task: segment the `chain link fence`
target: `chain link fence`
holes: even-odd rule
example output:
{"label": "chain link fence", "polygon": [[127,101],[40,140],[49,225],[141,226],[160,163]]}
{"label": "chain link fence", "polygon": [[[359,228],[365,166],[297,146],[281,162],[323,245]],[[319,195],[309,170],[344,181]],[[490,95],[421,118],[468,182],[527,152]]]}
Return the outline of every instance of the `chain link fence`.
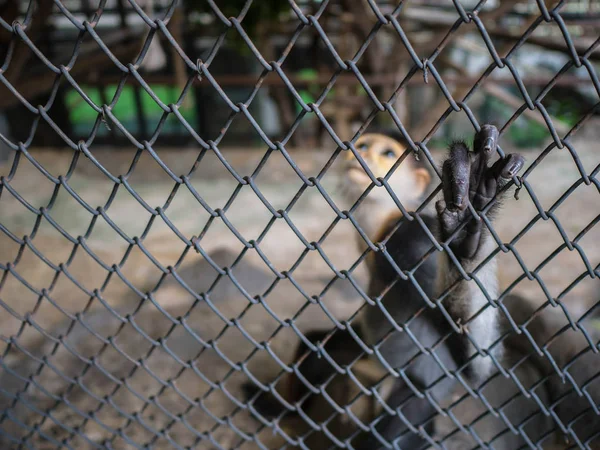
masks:
{"label": "chain link fence", "polygon": [[[598,289],[582,294],[576,287],[599,276],[594,242],[586,243],[600,217],[595,198],[572,214],[592,218],[579,228],[564,225],[559,209],[583,187],[598,191],[598,157],[595,148],[580,156],[576,136],[597,113],[600,85],[595,64],[600,37],[589,41],[572,39],[563,11],[568,2],[529,2],[528,22],[515,42],[491,36],[486,29],[522,2],[466,3],[452,0],[448,29],[431,34],[428,51],[415,51],[402,17],[409,2],[365,2],[364,38],[350,60],[339,55],[334,23],[322,17],[339,3],[284,0],[264,3],[289,15],[294,28],[279,53],[266,57],[254,43],[245,20],[255,6],[251,0],[241,2],[236,16],[228,16],[226,2],[201,2],[219,30],[204,58],[188,53],[168,25],[183,6],[172,0],[152,16],[134,0],[118,3],[140,19],[147,35],[138,54],[123,60],[125,48],[98,30],[109,1],[86,2],[88,14],[74,14],[68,1],[30,1],[21,15],[0,17],[0,27],[7,36],[0,76],[6,95],[28,110],[27,134],[21,140],[0,134],[11,153],[0,181],[1,280],[0,447],[13,449],[154,448],[192,449],[360,448],[360,436],[378,434],[380,448],[397,448],[375,431],[385,416],[399,417],[406,433],[422,437],[418,448],[600,448]],[[429,146],[437,131],[457,112],[467,118],[472,131],[482,125],[469,103],[500,70],[518,89],[514,113],[498,127],[504,136],[522,117],[534,115],[548,129],[549,144],[529,160],[516,185],[516,200],[506,200],[510,238],[501,237],[483,214],[497,245],[482,266],[496,256],[510,258],[520,271],[484,308],[497,308],[509,323],[496,345],[507,345],[506,357],[493,357],[497,372],[473,386],[461,375],[466,366],[448,370],[437,355],[457,331],[425,344],[414,339],[414,352],[435,359],[444,374],[428,386],[411,382],[409,366],[393,367],[359,336],[357,325],[362,309],[375,304],[400,281],[411,283],[424,297],[421,308],[395,329],[414,337],[410,324],[429,309],[444,309],[442,298],[429,298],[413,276],[420,265],[445,249],[420,218],[441,190],[437,179],[424,203],[413,212],[399,202],[387,180],[411,157],[439,173],[439,157]],[[396,256],[387,247],[393,233],[376,243],[371,241],[354,214],[372,190],[386,190],[403,214],[395,228],[417,224],[432,238],[431,251],[413,267],[397,267],[392,283],[368,289],[359,273],[376,253],[393,263]],[[361,159],[355,143],[381,115],[388,117],[407,143],[407,149],[384,178],[367,171],[371,184],[349,209],[340,207],[328,183],[328,173],[348,152]],[[232,33],[260,68],[244,101],[234,101],[211,72],[211,65]],[[313,100],[307,100],[286,68],[291,50],[305,34],[315,35],[333,69]],[[155,93],[141,68],[155,38],[171,46],[185,73],[178,97],[169,103]],[[560,130],[543,99],[575,71],[583,72],[596,100],[568,127]],[[377,74],[364,75],[359,66],[384,29],[407,55],[407,68],[385,98],[375,83]],[[480,37],[490,56],[479,77],[454,76],[451,88],[438,68],[446,47],[469,32]],[[322,110],[332,90],[348,78],[363,91],[367,102],[358,130],[345,137]],[[538,95],[531,95],[513,59],[531,40],[568,56],[562,68],[542,83]],[[204,137],[180,110],[198,81],[218,95],[228,114],[215,139]],[[292,97],[298,113],[277,138],[252,111],[252,104],[273,78]],[[78,31],[69,54],[48,56],[30,35],[38,11],[49,8]],[[113,98],[92,99],[78,80],[98,59],[80,69],[78,56],[90,45],[99,49],[118,73]],[[114,111],[129,82],[133,82],[161,109],[156,128],[133,131]],[[438,87],[444,101],[425,112],[427,131],[409,132],[396,104],[416,81]],[[77,141],[52,107],[64,87],[72,88],[95,115],[89,134]],[[259,158],[247,168],[221,147],[224,138],[239,120],[249,124],[262,143]],[[307,174],[306,156],[289,148],[294,134],[308,119],[318,122],[334,150],[309,157],[315,176]],[[30,99],[39,84],[9,76],[28,50],[43,63],[48,90],[40,104]],[[164,126],[175,121],[193,142],[191,159],[154,148]],[[37,127],[49,126],[67,148],[68,162],[62,166],[33,147]],[[275,207],[263,184],[275,161],[295,186],[283,208]],[[233,188],[225,192],[214,180],[221,202],[199,191],[192,177],[206,165],[226,171]],[[249,237],[230,211],[253,198],[267,216]],[[579,275],[558,290],[547,280],[557,274],[543,271],[567,251]],[[96,136],[109,130],[124,139],[134,156],[119,166],[119,153],[95,150]],[[560,244],[546,253],[522,245],[540,223],[559,233]],[[161,201],[139,187],[149,163],[158,169],[171,186]],[[172,235],[177,256],[167,263],[148,243],[158,228]],[[541,185],[530,181],[554,155],[561,155],[557,167],[573,167],[577,175],[571,185],[560,181],[563,172],[543,173]],[[347,226],[366,246],[353,260],[331,256],[344,246],[354,248],[356,239],[336,239],[336,230]],[[436,412],[413,423],[402,412],[410,398],[426,399]],[[266,246],[271,235],[285,253],[285,239],[297,239],[302,250],[282,264]],[[340,331],[349,332],[355,351],[343,364],[337,359],[343,348],[326,345]],[[398,405],[388,405],[389,383],[399,380],[410,385],[411,396]],[[238,250],[233,254],[213,252],[217,227],[227,231]],[[128,212],[118,204],[123,194],[136,204],[137,234],[120,220]],[[91,193],[75,174],[83,167],[110,188]],[[300,368],[310,355],[320,355],[315,375],[328,374],[315,386]],[[319,214],[331,219],[313,240],[303,221]],[[511,296],[524,282],[537,288],[532,307]],[[23,207],[25,235],[16,232],[7,204]],[[385,369],[374,377],[362,370],[367,353]],[[546,41],[535,34],[537,28],[551,25],[563,40]],[[321,284],[312,284],[300,275],[302,265],[315,266]],[[111,253],[99,229],[108,230],[123,250]],[[534,214],[515,229],[525,197]],[[66,218],[83,213],[87,224],[79,229],[68,226]],[[194,219],[193,234],[182,228],[174,216]],[[352,312],[336,307],[338,298],[354,298]],[[293,399],[287,395],[294,382],[307,394]],[[453,382],[441,400],[434,392],[447,380]],[[552,202],[539,191],[541,187],[559,193]],[[308,196],[323,203],[321,208],[301,204]],[[155,273],[152,283],[137,282],[149,273],[148,265]],[[42,190],[47,195],[42,205],[31,199]],[[183,195],[186,203],[176,214],[174,202]],[[474,283],[481,267],[465,276]],[[187,268],[193,254],[200,263]],[[75,300],[65,303],[67,290]],[[123,293],[126,303],[113,300]],[[256,220],[249,211],[244,221]]]}

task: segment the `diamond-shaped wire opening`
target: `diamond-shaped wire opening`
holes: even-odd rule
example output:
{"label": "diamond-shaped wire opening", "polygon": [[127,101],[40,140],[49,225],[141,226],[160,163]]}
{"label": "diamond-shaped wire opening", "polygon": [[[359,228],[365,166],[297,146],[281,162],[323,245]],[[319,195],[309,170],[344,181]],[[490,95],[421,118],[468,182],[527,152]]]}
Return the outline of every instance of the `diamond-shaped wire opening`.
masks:
{"label": "diamond-shaped wire opening", "polygon": [[[153,135],[132,132],[132,127],[118,111],[113,110],[126,96],[122,90],[115,91],[113,106],[103,105],[86,142],[75,143],[68,134],[63,132],[52,105],[57,83],[47,105],[40,109],[24,102],[34,116],[33,132],[38,121],[53,129],[68,146],[92,162],[112,186],[112,192],[106,203],[85,201],[79,196],[75,178],[67,175],[64,180],[50,178],[40,166],[40,173],[51,179],[55,185],[54,194],[46,207],[37,212],[40,205],[29,208],[38,219],[30,234],[32,238],[46,227],[59,234],[74,256],[76,251],[90,261],[91,267],[101,266],[104,273],[90,288],[80,284],[79,261],[72,257],[60,261],[63,265],[57,266],[44,260],[45,249],[36,251],[26,238],[22,243],[7,230],[3,233],[29,251],[21,257],[38,258],[49,273],[55,272],[58,282],[52,282],[46,291],[39,291],[40,287],[29,286],[19,270],[19,257],[13,257],[13,265],[3,265],[4,275],[2,287],[7,290],[9,278],[19,286],[38,296],[34,314],[18,318],[24,325],[11,335],[23,341],[27,330],[37,330],[48,342],[43,360],[31,354],[25,355],[25,359],[38,366],[39,373],[32,379],[32,386],[42,391],[41,381],[48,371],[61,379],[65,390],[58,396],[44,392],[49,401],[36,426],[21,422],[10,410],[2,414],[1,422],[13,421],[26,432],[21,444],[29,446],[37,433],[44,440],[57,444],[59,439],[66,445],[99,445],[93,440],[99,423],[112,436],[101,441],[109,447],[128,444],[135,446],[170,445],[178,448],[184,445],[193,445],[207,440],[218,448],[227,445],[239,448],[254,442],[263,449],[262,443],[252,434],[254,430],[246,427],[240,413],[247,410],[247,402],[239,392],[235,393],[236,377],[256,377],[245,367],[259,352],[275,361],[280,368],[289,369],[282,360],[286,339],[297,337],[304,340],[302,321],[313,325],[318,315],[325,326],[344,327],[342,315],[330,301],[337,294],[332,284],[349,284],[349,293],[364,303],[374,303],[361,288],[356,273],[361,261],[366,261],[368,255],[362,254],[355,263],[337,257],[336,248],[341,244],[333,238],[336,229],[352,221],[329,194],[331,188],[324,183],[331,162],[350,150],[327,112],[327,101],[332,88],[339,88],[338,78],[346,75],[355,78],[368,99],[367,103],[373,110],[364,120],[363,129],[382,112],[387,111],[397,126],[404,128],[391,105],[408,82],[423,71],[443,94],[447,102],[444,120],[453,111],[464,111],[473,126],[478,126],[472,111],[467,103],[471,94],[452,95],[438,69],[446,45],[459,34],[476,28],[491,55],[493,62],[484,74],[483,79],[491,75],[494,64],[511,72],[523,101],[518,110],[506,123],[505,128],[510,129],[528,108],[536,111],[547,125],[554,145],[564,152],[568,147],[585,185],[595,184],[595,172],[585,173],[575,151],[557,130],[548,114],[548,107],[540,99],[546,96],[543,89],[539,99],[531,95],[523,86],[519,72],[511,62],[516,53],[502,61],[486,30],[485,11],[479,19],[477,11],[469,12],[459,2],[455,2],[448,25],[455,21],[446,34],[441,34],[438,48],[433,47],[424,51],[430,59],[421,60],[415,56],[422,51],[418,46],[414,47],[418,53],[411,54],[414,66],[400,83],[399,88],[389,100],[381,96],[366,78],[361,63],[372,57],[376,35],[387,28],[394,29],[407,48],[409,40],[403,36],[404,31],[398,21],[402,9],[401,5],[389,11],[369,1],[363,33],[368,33],[356,55],[346,55],[328,34],[327,25],[328,2],[324,2],[313,14],[304,14],[294,2],[289,2],[288,14],[294,13],[298,27],[277,64],[273,66],[263,55],[264,51],[254,45],[250,37],[248,18],[259,7],[247,1],[236,13],[238,17],[228,17],[212,0],[208,6],[215,18],[229,34],[238,34],[249,48],[252,55],[265,72],[260,76],[253,90],[238,99],[220,86],[211,72],[212,63],[225,40],[217,39],[207,58],[196,63],[187,55],[158,14],[155,21],[151,20],[135,5],[131,5],[148,27],[157,27],[156,38],[166,39],[176,50],[190,72],[186,92],[197,71],[206,87],[213,90],[230,111],[222,120],[223,126],[213,142],[196,134],[192,126],[180,113],[176,107],[165,109],[167,104],[144,79],[144,74],[129,64],[122,62],[114,52],[99,44],[109,38],[94,30],[96,23],[83,23],[69,18],[82,32],[78,39],[91,38],[123,75],[120,84],[124,87],[126,78],[134,78],[144,89],[143,95],[151,98],[161,111],[162,116],[156,127],[150,126],[147,131]],[[208,195],[200,192],[185,175],[187,169],[194,171],[192,163],[181,172],[174,172],[171,166],[155,147],[154,139],[164,132],[169,120],[174,123],[175,119],[186,129],[201,148],[200,154],[214,155],[218,167],[225,167],[232,181],[224,204],[219,205]],[[168,201],[147,200],[132,181],[120,178],[95,159],[92,145],[100,127],[105,121],[144,156],[163,169],[170,186],[167,190]],[[290,81],[285,58],[305,29],[312,29],[337,65],[337,71],[331,75],[331,82],[312,103],[305,101]],[[300,108],[297,118],[283,138],[281,143],[267,136],[266,125],[257,112],[256,101],[262,83],[267,83],[280,78]],[[329,141],[337,147],[331,161],[320,163],[316,173],[309,175],[295,165],[296,156],[289,153],[285,147],[300,123],[312,116],[325,130]],[[519,256],[517,240],[507,246],[497,239],[499,246],[494,252],[509,251],[518,261],[525,275],[540,286],[547,300],[542,310],[549,308],[559,311],[559,317],[567,322],[575,335],[589,343],[589,329],[582,324],[573,322],[565,297],[572,291],[572,285],[566,287],[557,295],[546,287],[543,271],[554,258],[567,251],[563,248],[551,253],[540,267],[534,267]],[[64,331],[46,331],[47,325],[40,321],[40,305],[52,305],[56,310],[61,310],[61,283],[69,281],[89,298],[82,312],[94,304],[99,310],[98,314],[113,321],[117,329],[100,331],[106,322],[92,324],[94,318],[70,313],[68,307],[59,313],[70,317]],[[523,186],[533,201],[537,215],[535,220],[554,225],[564,244],[572,255],[578,254],[584,266],[583,276],[594,276],[595,268],[578,241],[592,229],[593,221],[576,237],[572,238],[564,228],[566,221],[557,215],[562,201],[556,204],[557,214],[536,197],[534,188],[527,178],[546,156],[556,150],[551,144],[522,178]],[[504,422],[508,431],[500,431],[497,436],[484,435],[471,426],[467,428],[452,420],[464,434],[468,434],[479,445],[489,442],[492,446],[506,434],[518,435],[531,445],[529,434],[535,422],[529,418],[510,421],[512,399],[506,400],[506,405],[490,406],[483,389],[476,393],[469,392],[467,398],[473,397],[485,404],[488,413]],[[237,128],[244,128],[263,142],[267,148],[262,163],[255,166],[252,176],[248,177],[249,171],[230,165],[229,156],[223,150],[227,135]],[[301,183],[282,205],[274,206],[266,185],[259,183],[261,172],[277,152],[281,154]],[[185,271],[181,266],[187,254],[195,250],[202,254],[211,266],[213,282],[208,281],[202,288],[190,288],[190,283],[179,275]],[[541,14],[530,29],[535,28],[544,21],[555,23],[566,42],[571,58],[570,64],[586,67],[592,74],[587,57],[577,53],[559,10],[548,10],[540,3]],[[553,366],[555,374],[569,379],[575,391],[580,392],[591,386],[592,381],[575,381],[569,374],[570,362],[554,362],[549,348],[555,338],[561,336],[560,329],[557,334],[535,343],[542,347],[536,351],[543,353]],[[287,230],[293,240],[299,241],[297,261],[292,264],[276,255],[276,244],[268,241],[278,227]],[[331,417],[320,424],[309,418],[310,413],[299,404],[300,417],[310,428],[299,438],[305,448],[318,429],[336,445],[344,445],[335,435],[330,426]],[[229,234],[231,241],[241,254],[221,267],[211,260],[207,252],[219,240],[225,242],[217,227]],[[428,343],[419,342],[411,330],[415,318],[409,318],[396,326],[412,337],[415,352],[433,357],[443,348],[449,336],[442,336]],[[129,229],[117,216],[122,199],[125,204],[135,201],[139,204],[147,221],[137,230]],[[461,382],[460,371],[452,374],[439,360],[440,380],[418,387],[412,385],[410,396],[420,398],[424,395],[438,412],[442,412],[432,392],[440,381],[458,376]],[[239,276],[240,266],[250,258],[268,273],[265,285],[251,288]],[[195,231],[176,210],[182,192],[190,193],[186,195],[187,201],[196,201],[204,212]],[[63,201],[74,205],[68,209],[83,208],[90,216],[89,221],[82,230],[71,228],[62,223],[61,205]],[[331,224],[318,230],[313,230],[302,222],[308,211],[303,210],[303,202],[309,203],[316,198],[315,209],[329,211]],[[184,373],[192,377],[197,376],[210,388],[195,399],[191,398],[192,393],[182,396],[176,385]],[[265,222],[250,230],[244,225],[253,215],[244,220],[236,218],[235,210],[251,206],[250,199],[265,212]],[[157,387],[149,394],[135,397],[142,402],[134,405],[118,395],[120,391],[132,392],[137,377],[144,377]],[[576,432],[580,418],[564,418],[564,424],[553,414],[558,426],[579,444],[584,441],[589,444],[595,437],[594,433],[587,435]],[[176,314],[168,312],[168,299],[175,291],[161,292],[161,283],[170,278],[174,286],[185,291],[188,301],[177,302]],[[118,261],[102,252],[102,239],[98,239],[104,230],[115,235],[122,248]],[[164,259],[161,254],[160,236],[165,234],[160,227],[177,235],[177,255]],[[435,439],[426,428],[433,418],[413,424],[400,408],[397,412],[407,427],[431,442]],[[94,394],[84,381],[87,375],[92,380],[94,370],[107,379],[107,386],[114,386],[112,393],[107,394],[100,389]],[[293,314],[279,308],[275,300],[279,288],[283,297],[290,301],[285,289],[295,292],[297,312]],[[431,154],[426,146],[442,121],[425,132],[425,139],[422,143],[409,142],[409,147],[431,161]],[[414,278],[413,267],[394,268],[394,277],[403,279],[419,290],[423,288]],[[232,295],[239,299],[236,306],[220,304],[217,298],[221,283],[227,283]],[[145,285],[135,271],[135,261],[158,272],[152,283]],[[267,314],[272,322],[270,327],[259,330],[252,330],[252,314]],[[195,412],[203,414],[212,420],[212,424],[196,429],[190,423],[190,416]],[[503,367],[503,375],[509,378],[511,388],[518,387],[523,395],[533,392],[529,385],[523,389],[517,374],[510,376]],[[331,386],[324,397],[334,416],[344,414],[330,392],[335,386]],[[196,343],[197,351],[187,362],[177,349],[178,345],[189,351],[191,345],[183,345],[187,338]],[[317,283],[306,281],[298,274],[312,270],[327,275]],[[130,307],[119,311],[114,301],[120,292],[132,298]],[[421,312],[433,307],[446,311],[438,299],[425,296]],[[145,315],[151,316],[157,312],[163,323],[153,328],[143,324]],[[76,405],[81,396],[95,403],[91,413],[80,410]],[[389,237],[385,237],[380,247],[373,246],[371,250],[384,255],[388,261],[394,260],[385,247]],[[123,358],[133,366],[128,374],[119,375],[125,366],[112,368],[112,364]],[[86,351],[82,334],[87,334],[96,338],[96,347]],[[405,377],[411,371],[409,362],[405,368],[386,368],[397,376]],[[235,353],[223,347],[228,339],[241,342]],[[4,192],[19,191],[9,179],[1,182]],[[13,148],[27,158],[30,141]],[[133,174],[144,169],[137,157],[130,163]],[[59,74],[65,78],[73,88],[78,86],[76,79],[64,71]],[[73,426],[69,421],[69,410],[75,411],[78,423]],[[374,179],[375,189],[390,188],[383,182]],[[14,29],[15,39],[24,39],[18,24]],[[174,432],[178,427],[187,435],[179,441]],[[141,343],[135,352],[125,349],[133,342]],[[27,407],[34,396],[28,399],[24,396],[18,399]],[[77,362],[74,375],[68,362],[69,358]],[[276,432],[286,440],[290,439],[286,431],[280,429]],[[431,253],[441,249],[438,242],[433,241]],[[68,10],[61,4],[56,4],[61,13],[68,15]],[[399,280],[393,280],[382,292],[392,289]],[[531,232],[531,223],[523,227],[524,236]],[[382,400],[381,405],[389,414],[394,412]],[[10,343],[14,352],[24,343]],[[364,430],[365,424],[351,418],[356,425]],[[425,224],[414,218],[427,234]],[[541,443],[548,436],[535,437]],[[170,358],[177,363],[173,367],[169,364]],[[375,344],[377,353],[383,344]],[[560,402],[550,410],[560,409]],[[7,23],[3,23],[4,29],[11,30]],[[164,294],[158,302],[154,296]],[[19,439],[8,432],[8,438]],[[372,306],[386,310],[381,304]],[[218,371],[211,373],[212,364]],[[181,372],[176,366],[187,367]],[[174,12],[172,6],[166,16]],[[101,389],[103,382],[94,387]],[[76,156],[72,164],[78,165]],[[526,327],[520,330],[527,335]],[[584,116],[583,120],[590,116],[591,112]],[[111,424],[111,416],[117,420]],[[201,322],[206,326],[197,328]],[[142,50],[142,57],[148,47]],[[445,413],[454,419],[452,413]],[[254,363],[260,364],[258,357]],[[356,322],[354,315],[350,320]]]}

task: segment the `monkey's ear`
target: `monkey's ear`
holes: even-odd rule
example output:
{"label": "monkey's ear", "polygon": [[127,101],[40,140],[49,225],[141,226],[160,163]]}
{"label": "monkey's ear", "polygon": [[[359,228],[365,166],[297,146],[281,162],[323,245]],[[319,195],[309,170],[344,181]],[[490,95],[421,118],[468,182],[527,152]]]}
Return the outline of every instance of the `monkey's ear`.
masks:
{"label": "monkey's ear", "polygon": [[426,168],[421,167],[414,170],[415,187],[416,197],[421,197],[425,192],[431,181],[431,175]]}

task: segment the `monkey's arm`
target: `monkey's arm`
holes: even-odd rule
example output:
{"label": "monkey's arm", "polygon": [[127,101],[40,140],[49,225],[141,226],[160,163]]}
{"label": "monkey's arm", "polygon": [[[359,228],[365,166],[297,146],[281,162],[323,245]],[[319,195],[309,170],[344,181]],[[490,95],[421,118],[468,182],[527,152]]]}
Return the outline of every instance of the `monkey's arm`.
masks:
{"label": "monkey's arm", "polygon": [[[446,250],[441,257],[437,283],[439,293],[456,283],[443,302],[452,317],[470,339],[465,338],[468,357],[476,350],[471,341],[476,342],[480,349],[488,349],[499,336],[499,319],[497,309],[488,304],[488,297],[495,300],[498,295],[497,267],[495,259],[489,260],[474,276],[478,281],[465,279],[461,270],[468,275],[488,257],[495,244],[494,239],[481,218],[473,216],[468,205],[472,206],[479,214],[496,195],[497,200],[504,195],[501,190],[523,166],[524,158],[517,154],[509,154],[488,167],[488,163],[497,148],[498,130],[492,125],[484,125],[475,135],[473,152],[469,150],[465,143],[459,142],[451,145],[449,157],[443,164],[442,175],[443,199],[435,203],[440,227],[440,237],[445,243],[459,227],[464,226],[449,243],[448,247],[455,259]],[[479,377],[484,377],[494,366],[489,356],[478,356],[468,368]],[[493,223],[498,201],[486,213],[486,217]]]}

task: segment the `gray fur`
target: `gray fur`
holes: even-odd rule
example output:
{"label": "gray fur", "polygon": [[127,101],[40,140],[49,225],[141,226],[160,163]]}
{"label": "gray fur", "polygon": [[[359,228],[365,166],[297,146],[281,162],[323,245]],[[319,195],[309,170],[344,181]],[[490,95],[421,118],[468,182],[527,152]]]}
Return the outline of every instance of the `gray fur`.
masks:
{"label": "gray fur", "polygon": [[[491,306],[482,289],[474,280],[467,281],[463,279],[461,274],[446,252],[440,256],[436,284],[439,294],[458,279],[462,281],[451,291],[444,303],[455,322],[460,325],[465,333],[469,333],[482,350],[489,350],[491,345],[500,337],[499,323],[500,319],[498,309]],[[491,299],[497,299],[499,293],[497,273],[497,259],[493,258],[480,268],[476,276]],[[495,242],[489,233],[485,232],[483,236],[483,240],[475,258],[461,261],[462,268],[469,275],[489,254],[495,246]],[[494,368],[493,360],[488,356],[479,355],[472,362],[473,368],[472,372],[476,381],[487,378]],[[502,344],[497,344],[493,350],[494,356],[501,357],[502,351]],[[477,351],[474,345],[470,341],[467,356],[471,356]]]}

